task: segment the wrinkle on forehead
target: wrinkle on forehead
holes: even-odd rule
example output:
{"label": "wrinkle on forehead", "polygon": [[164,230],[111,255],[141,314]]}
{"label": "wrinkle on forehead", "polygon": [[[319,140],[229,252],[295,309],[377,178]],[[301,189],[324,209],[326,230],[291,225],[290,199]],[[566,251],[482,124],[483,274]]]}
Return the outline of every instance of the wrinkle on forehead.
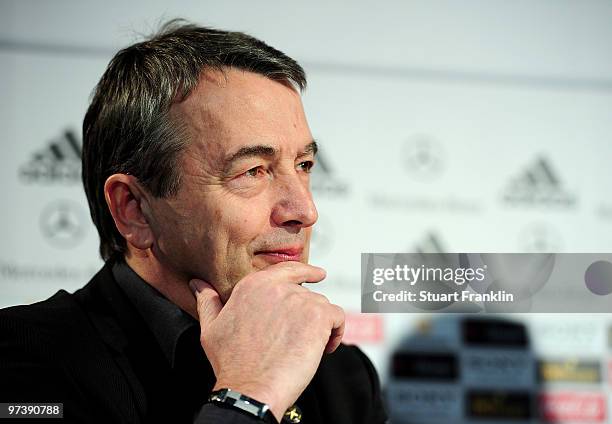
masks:
{"label": "wrinkle on forehead", "polygon": [[303,139],[305,132],[309,133],[301,102],[300,94],[289,84],[274,81],[262,75],[227,67],[223,72],[219,70],[210,70],[202,72],[198,84],[186,99],[172,106],[171,115],[185,126],[186,131],[192,142],[188,148],[195,154],[201,155],[200,162],[204,160],[211,169],[216,168],[228,152],[249,144],[274,144],[281,149],[285,146],[291,146],[291,140]]}
{"label": "wrinkle on forehead", "polygon": [[183,116],[197,129],[223,127],[228,121],[228,113],[236,113],[243,116],[255,117],[264,114],[273,104],[285,114],[284,118],[291,117],[293,121],[303,117],[300,95],[291,84],[272,80],[262,75],[233,68],[225,68],[225,71],[215,70],[209,70],[202,72],[198,84],[186,99],[172,106],[174,112]]}

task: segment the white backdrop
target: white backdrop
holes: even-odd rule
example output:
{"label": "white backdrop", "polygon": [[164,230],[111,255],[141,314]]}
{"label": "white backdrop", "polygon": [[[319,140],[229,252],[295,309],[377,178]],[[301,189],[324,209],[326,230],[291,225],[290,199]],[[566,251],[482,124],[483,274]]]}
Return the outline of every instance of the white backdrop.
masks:
{"label": "white backdrop", "polygon": [[[97,235],[90,221],[78,174],[80,127],[90,93],[115,51],[154,29],[160,20],[179,16],[216,27],[250,32],[303,63],[310,82],[303,99],[313,134],[321,146],[321,158],[312,183],[321,217],[313,241],[312,262],[329,270],[320,290],[346,309],[349,319],[347,340],[359,343],[374,361],[385,383],[393,383],[388,361],[403,337],[432,337],[451,350],[464,351],[456,340],[459,317],[359,315],[360,253],[413,251],[492,252],[554,251],[573,252],[608,252],[612,250],[612,201],[610,197],[612,140],[612,1],[401,1],[381,3],[318,0],[289,5],[285,2],[184,2],[171,6],[159,1],[148,2],[6,1],[0,1],[0,138],[2,145],[0,176],[4,201],[0,214],[0,307],[43,300],[61,287],[72,291],[82,286],[101,264],[97,254]],[[601,378],[579,384],[555,381],[536,390],[600,396],[603,402],[579,398],[576,408],[584,415],[558,415],[557,422],[600,422],[608,420],[612,361],[611,317],[586,315],[511,317],[527,326],[535,359],[556,358],[567,364],[596,361]],[[454,418],[466,415],[459,393]],[[410,407],[428,411],[422,398]],[[504,374],[493,378],[503,387]],[[591,411],[605,409],[604,418]]]}

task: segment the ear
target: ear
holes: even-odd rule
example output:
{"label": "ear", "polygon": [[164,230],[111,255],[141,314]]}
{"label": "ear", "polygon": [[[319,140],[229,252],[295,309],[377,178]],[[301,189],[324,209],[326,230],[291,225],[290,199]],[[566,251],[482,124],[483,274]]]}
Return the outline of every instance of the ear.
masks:
{"label": "ear", "polygon": [[104,192],[106,201],[119,233],[125,238],[127,243],[139,249],[144,250],[152,247],[154,238],[152,229],[148,219],[143,210],[147,210],[147,199],[143,190],[134,176],[123,174],[112,174],[106,181],[104,187]]}

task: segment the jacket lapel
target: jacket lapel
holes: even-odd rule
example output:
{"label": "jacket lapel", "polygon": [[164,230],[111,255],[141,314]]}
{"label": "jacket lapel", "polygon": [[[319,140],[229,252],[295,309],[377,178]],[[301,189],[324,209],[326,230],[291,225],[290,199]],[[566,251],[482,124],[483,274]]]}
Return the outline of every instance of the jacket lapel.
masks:
{"label": "jacket lapel", "polygon": [[85,287],[77,291],[74,295],[102,340],[108,347],[120,375],[118,380],[128,387],[111,389],[125,396],[116,404],[128,422],[141,422],[144,414],[147,409],[147,399],[144,388],[135,374],[126,354],[134,342],[129,340],[133,334],[147,334],[142,320],[114,280],[111,270],[111,263],[106,263],[104,267],[99,271]]}

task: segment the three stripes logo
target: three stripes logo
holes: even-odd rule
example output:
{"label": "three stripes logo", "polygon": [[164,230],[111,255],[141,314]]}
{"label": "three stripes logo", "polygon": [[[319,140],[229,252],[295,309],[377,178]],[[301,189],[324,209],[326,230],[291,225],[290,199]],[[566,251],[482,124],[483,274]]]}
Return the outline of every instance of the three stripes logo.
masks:
{"label": "three stripes logo", "polygon": [[32,156],[29,162],[20,167],[19,172],[20,177],[27,183],[64,183],[68,184],[80,182],[81,172],[81,145],[74,131],[68,129],[62,133],[62,135],[50,141],[47,147],[36,152]]}
{"label": "three stripes logo", "polygon": [[417,244],[412,251],[420,254],[429,253],[437,253],[442,254],[448,251],[444,248],[444,244],[440,241],[440,237],[434,232],[428,232],[425,236],[421,241],[417,243]]}
{"label": "three stripes logo", "polygon": [[[433,231],[428,231],[413,247],[409,252],[417,253],[419,258],[418,262],[427,268],[439,269],[456,268],[458,264],[454,263],[453,259],[453,255],[449,254],[445,244],[442,240],[439,234]],[[449,295],[448,301],[428,302],[430,301],[418,301],[415,305],[424,312],[434,312],[456,303],[451,297],[451,293],[459,291],[459,286],[451,282],[447,282],[441,279],[437,279],[434,284],[429,286],[429,290],[441,294]]]}
{"label": "three stripes logo", "polygon": [[313,169],[311,183],[311,189],[313,193],[320,195],[332,197],[342,196],[348,194],[348,186],[345,182],[338,180],[335,176],[330,164],[325,157],[323,153],[319,150],[317,154],[317,165]]}
{"label": "three stripes logo", "polygon": [[503,201],[509,205],[528,206],[541,205],[548,206],[571,207],[575,205],[576,201],[575,196],[565,190],[557,174],[548,160],[544,157],[540,157],[526,169],[521,174],[510,182],[503,194]]}

